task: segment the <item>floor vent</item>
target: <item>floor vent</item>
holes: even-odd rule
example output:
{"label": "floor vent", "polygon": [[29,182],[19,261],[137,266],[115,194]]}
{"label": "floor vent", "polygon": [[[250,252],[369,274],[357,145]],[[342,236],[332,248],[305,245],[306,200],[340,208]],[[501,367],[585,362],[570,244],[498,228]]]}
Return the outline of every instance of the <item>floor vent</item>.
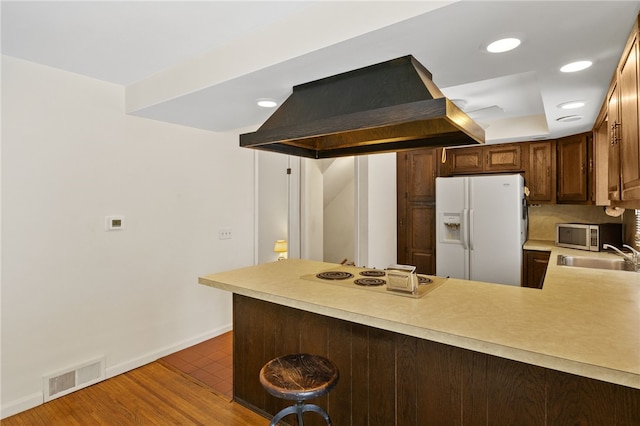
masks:
{"label": "floor vent", "polygon": [[96,383],[105,379],[105,358],[103,357],[57,373],[56,374],[48,375],[43,378],[44,398],[44,402],[46,402]]}

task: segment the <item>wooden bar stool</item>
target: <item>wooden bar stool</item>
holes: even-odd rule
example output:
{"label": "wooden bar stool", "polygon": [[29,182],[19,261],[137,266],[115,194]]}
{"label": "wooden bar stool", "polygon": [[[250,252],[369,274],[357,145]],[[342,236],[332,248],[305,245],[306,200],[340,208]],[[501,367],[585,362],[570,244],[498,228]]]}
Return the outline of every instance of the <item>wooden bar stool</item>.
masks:
{"label": "wooden bar stool", "polygon": [[304,412],[311,411],[318,413],[323,416],[328,425],[332,424],[328,413],[322,408],[317,405],[304,403],[304,401],[325,395],[337,384],[339,376],[338,368],[326,358],[317,355],[303,354],[292,354],[275,358],[264,365],[260,372],[260,381],[267,392],[276,397],[295,401],[295,405],[284,408],[273,417],[270,426],[275,426],[281,419],[290,414],[297,413],[298,426],[304,426],[303,416]]}

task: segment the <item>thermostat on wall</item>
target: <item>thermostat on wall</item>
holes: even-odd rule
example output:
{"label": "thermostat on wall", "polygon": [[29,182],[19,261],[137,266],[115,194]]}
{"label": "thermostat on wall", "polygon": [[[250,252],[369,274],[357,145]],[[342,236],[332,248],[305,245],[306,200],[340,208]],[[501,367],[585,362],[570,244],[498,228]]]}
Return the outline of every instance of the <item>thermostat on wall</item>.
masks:
{"label": "thermostat on wall", "polygon": [[109,231],[118,230],[122,230],[124,227],[124,216],[106,216],[105,221],[105,230]]}

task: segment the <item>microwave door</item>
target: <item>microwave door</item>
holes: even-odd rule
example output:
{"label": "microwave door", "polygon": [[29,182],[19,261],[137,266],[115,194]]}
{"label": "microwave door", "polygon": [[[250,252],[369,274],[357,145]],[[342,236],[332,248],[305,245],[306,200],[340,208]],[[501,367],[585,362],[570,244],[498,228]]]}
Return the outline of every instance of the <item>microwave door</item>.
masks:
{"label": "microwave door", "polygon": [[557,227],[557,239],[558,245],[565,247],[577,249],[588,250],[590,249],[590,230],[588,226],[570,226],[562,225]]}

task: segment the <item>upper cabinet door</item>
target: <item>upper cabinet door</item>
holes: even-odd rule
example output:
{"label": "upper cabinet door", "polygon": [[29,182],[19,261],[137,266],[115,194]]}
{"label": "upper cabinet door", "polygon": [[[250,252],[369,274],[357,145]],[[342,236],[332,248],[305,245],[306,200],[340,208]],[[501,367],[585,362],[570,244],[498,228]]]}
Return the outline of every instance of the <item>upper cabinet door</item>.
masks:
{"label": "upper cabinet door", "polygon": [[483,152],[483,147],[479,146],[477,147],[473,147],[452,149],[447,151],[451,159],[451,173],[456,174],[480,173],[484,171]]}
{"label": "upper cabinet door", "polygon": [[518,171],[522,170],[521,152],[522,144],[506,144],[504,145],[486,146],[483,148],[485,156],[484,172],[513,171]]}
{"label": "upper cabinet door", "polygon": [[619,154],[620,150],[619,139],[620,128],[619,105],[619,92],[617,83],[614,82],[608,100],[607,115],[608,113],[609,139],[608,166],[608,200],[620,200],[620,161]]}
{"label": "upper cabinet door", "polygon": [[562,138],[557,140],[557,166],[558,170],[557,183],[558,189],[557,202],[586,202],[588,199],[588,140],[587,136],[583,134]]}
{"label": "upper cabinet door", "polygon": [[620,121],[621,125],[619,142],[620,146],[620,172],[621,178],[620,199],[624,201],[629,200],[640,200],[640,136],[638,124],[638,94],[639,90],[638,83],[638,42],[637,32],[620,68],[618,84],[620,92],[619,101]]}
{"label": "upper cabinet door", "polygon": [[529,164],[526,176],[526,184],[530,191],[528,201],[536,203],[545,202],[549,203],[555,201],[555,183],[556,179],[555,164],[555,141],[542,141],[540,142],[531,142],[528,144],[529,152]]}
{"label": "upper cabinet door", "polygon": [[452,149],[447,152],[451,159],[451,174],[457,174],[493,173],[500,172],[519,172],[523,170],[522,163],[522,143],[514,143],[512,144],[500,144],[459,148]]}

